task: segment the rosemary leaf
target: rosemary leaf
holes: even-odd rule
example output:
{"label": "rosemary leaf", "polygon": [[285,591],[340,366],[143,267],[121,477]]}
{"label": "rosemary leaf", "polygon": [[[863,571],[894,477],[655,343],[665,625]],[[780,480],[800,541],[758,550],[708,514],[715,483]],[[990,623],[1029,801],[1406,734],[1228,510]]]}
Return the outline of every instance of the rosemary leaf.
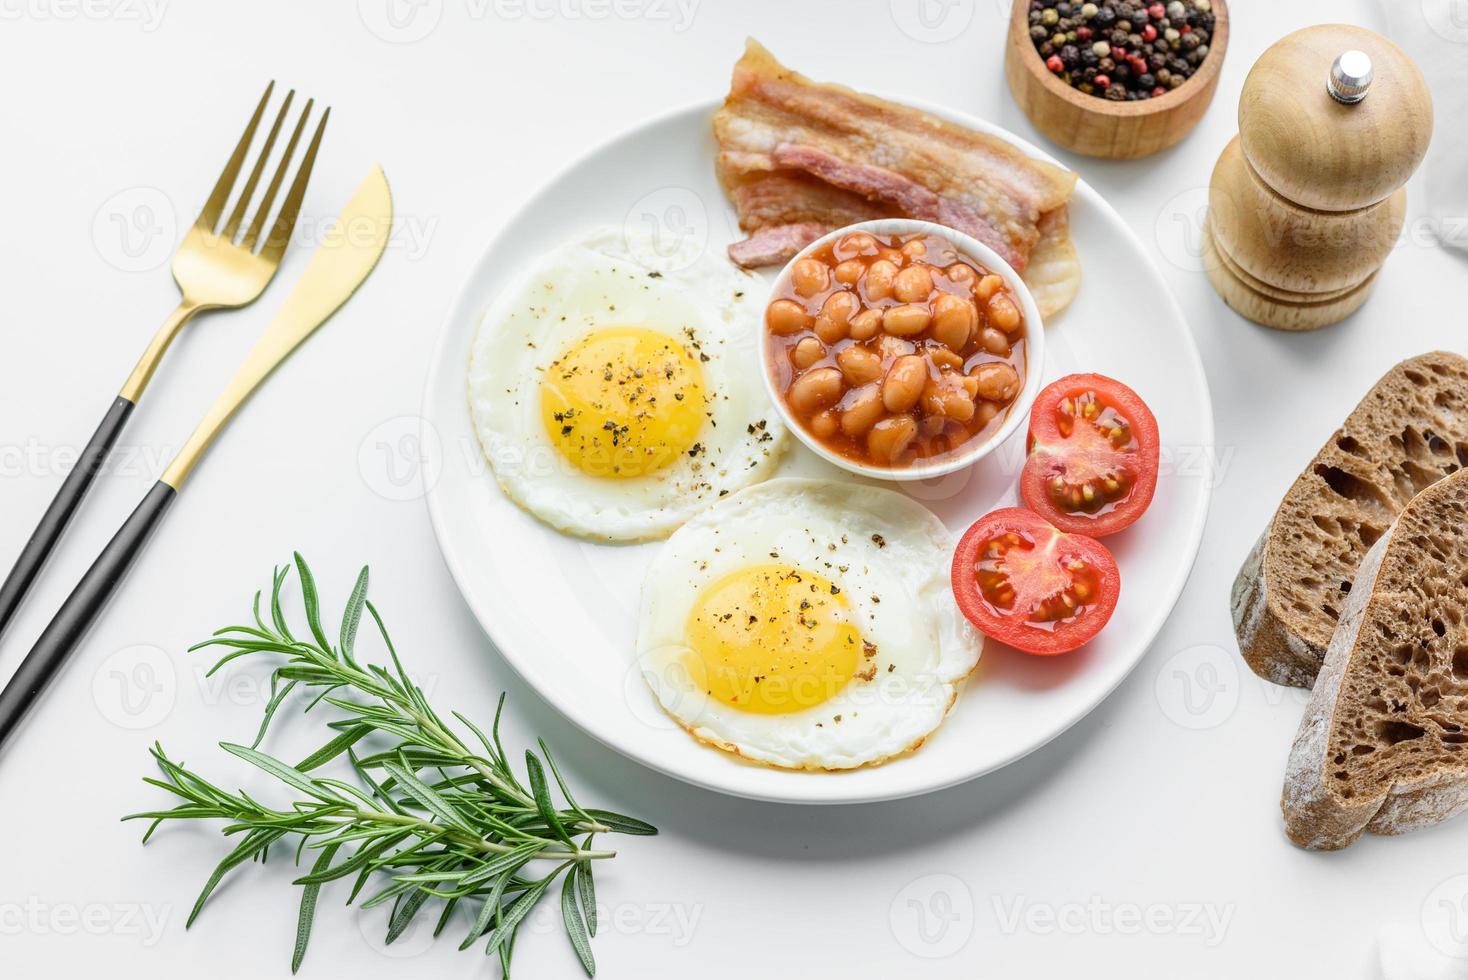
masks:
{"label": "rosemary leaf", "polygon": [[[586,863],[577,866],[574,870],[579,895],[579,899],[587,927],[591,937],[595,937],[597,930],[597,913],[595,901],[595,890],[593,876],[593,865]],[[591,841],[588,837],[588,846]]]}
{"label": "rosemary leaf", "polygon": [[533,752],[527,750],[525,754],[527,771],[536,807],[548,828],[560,839],[569,845],[574,846],[570,837],[556,814],[550,798],[543,770],[540,762]]}
{"label": "rosemary leaf", "polygon": [[354,645],[368,588],[369,578],[368,568],[364,566],[359,575],[348,602],[342,621],[339,642],[340,649],[343,657],[348,664],[355,664],[354,653]]}
{"label": "rosemary leaf", "polygon": [[574,866],[565,878],[562,888],[561,903],[563,920],[571,942],[584,969],[589,977],[595,977],[595,965],[586,924],[578,907],[575,886],[578,870]]}
{"label": "rosemary leaf", "polygon": [[548,877],[536,883],[502,911],[499,924],[489,938],[486,949],[486,955],[492,954],[500,948],[501,944],[512,942],[520,923],[539,900],[550,885],[552,878]]}
{"label": "rosemary leaf", "polygon": [[329,650],[330,646],[320,620],[319,597],[313,576],[301,555],[297,552],[293,554],[301,585],[303,599],[308,625],[321,649]]}
{"label": "rosemary leaf", "polygon": [[245,746],[228,743],[221,743],[221,748],[248,761],[292,786],[325,802],[331,803],[340,802],[340,798],[297,770],[257,750]]}
{"label": "rosemary leaf", "polygon": [[[314,918],[320,887],[320,882],[313,882],[306,885],[303,889],[291,969],[293,974],[298,971],[306,951]],[[313,874],[321,873],[328,867],[337,850],[337,845],[332,845],[322,850],[313,869]]]}

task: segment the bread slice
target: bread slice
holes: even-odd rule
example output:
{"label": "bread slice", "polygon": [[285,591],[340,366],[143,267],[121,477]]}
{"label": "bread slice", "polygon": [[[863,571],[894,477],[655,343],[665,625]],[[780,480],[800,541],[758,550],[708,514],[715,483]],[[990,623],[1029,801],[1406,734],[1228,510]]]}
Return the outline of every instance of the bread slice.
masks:
{"label": "bread slice", "polygon": [[1276,683],[1309,688],[1317,674],[1364,555],[1414,496],[1446,475],[1468,465],[1468,360],[1454,353],[1432,352],[1399,363],[1377,382],[1292,485],[1237,576],[1230,599],[1240,651],[1256,674]]}
{"label": "bread slice", "polygon": [[1415,497],[1368,552],[1357,573],[1304,716],[1289,759],[1281,805],[1289,837],[1304,848],[1332,850],[1350,845],[1364,830],[1382,834],[1398,834],[1440,821],[1468,807],[1468,470],[1438,482]]}

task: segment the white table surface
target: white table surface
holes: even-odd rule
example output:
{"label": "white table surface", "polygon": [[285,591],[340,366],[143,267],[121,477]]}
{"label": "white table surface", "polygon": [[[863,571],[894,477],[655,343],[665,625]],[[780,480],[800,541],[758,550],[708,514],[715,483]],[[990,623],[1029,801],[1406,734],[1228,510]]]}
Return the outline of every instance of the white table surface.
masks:
{"label": "white table surface", "polygon": [[[915,0],[836,3],[712,0],[645,0],[419,0],[394,30],[383,0],[321,4],[184,0],[17,0],[0,4],[0,130],[5,134],[0,247],[0,556],[9,563],[175,293],[165,266],[176,228],[189,222],[266,78],[275,77],[333,105],[332,125],[308,200],[307,220],[329,217],[374,161],[390,175],[400,215],[399,236],[368,285],[251,403],[206,462],[80,654],[0,759],[0,972],[7,976],[286,977],[298,897],[286,861],[243,871],[186,934],[183,919],[224,846],[216,833],[174,828],[145,849],[119,815],[161,802],[141,781],[153,739],[230,786],[252,777],[213,743],[250,738],[262,703],[258,666],[209,682],[188,644],[247,614],[250,595],[295,548],[310,557],[335,607],[363,562],[398,644],[437,697],[481,718],[508,689],[507,736],[516,745],[543,734],[586,799],[656,821],[661,837],[619,839],[621,855],[598,875],[605,927],[594,945],[602,976],[993,976],[1198,978],[1372,976],[1379,926],[1395,920],[1413,928],[1440,897],[1461,898],[1468,822],[1394,839],[1367,839],[1342,854],[1310,855],[1287,843],[1277,807],[1282,768],[1304,699],[1255,679],[1237,658],[1226,597],[1238,564],[1295,473],[1387,365],[1431,348],[1461,346],[1463,258],[1413,234],[1393,254],[1367,307],[1348,323],[1294,337],[1250,326],[1227,310],[1198,271],[1199,220],[1214,159],[1235,130],[1234,106],[1248,68],[1271,41],[1302,25],[1337,19],[1381,27],[1366,0],[1235,0],[1231,43],[1214,107],[1183,145],[1144,162],[1108,163],[1064,156],[1137,228],[1185,308],[1206,365],[1217,418],[1218,486],[1201,556],[1171,620],[1140,667],[1105,704],[1056,742],[1003,771],[931,797],[829,810],[749,803],[677,784],[586,739],[523,685],[484,640],[440,561],[416,478],[412,427],[430,354],[449,302],[484,243],[527,192],[570,157],[643,118],[723,92],[747,33],[810,76],[954,105],[1043,143],[1014,105],[1001,78],[1005,0],[953,0],[933,42],[905,34]],[[0,679],[7,677],[73,583],[143,492],[280,301],[278,291],[250,310],[200,320],[178,344],[124,437],[128,451],[97,488],[0,648]],[[326,892],[303,976],[487,976],[483,957],[417,931],[384,950],[381,915],[343,908]],[[580,976],[550,902],[517,947],[518,976]],[[1115,293],[1115,316],[1129,315],[1126,283],[1086,283]],[[288,283],[305,262],[298,249],[281,276]]]}

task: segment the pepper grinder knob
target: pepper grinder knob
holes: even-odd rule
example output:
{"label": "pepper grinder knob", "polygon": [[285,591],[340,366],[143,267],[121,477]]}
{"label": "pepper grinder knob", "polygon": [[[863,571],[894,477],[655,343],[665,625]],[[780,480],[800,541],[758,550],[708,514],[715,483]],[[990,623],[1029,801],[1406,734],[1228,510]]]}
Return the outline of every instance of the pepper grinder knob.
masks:
{"label": "pepper grinder knob", "polygon": [[1353,49],[1345,52],[1336,58],[1331,68],[1327,86],[1328,93],[1337,101],[1344,104],[1355,104],[1364,99],[1367,95],[1373,79],[1373,67],[1371,57],[1363,51]]}

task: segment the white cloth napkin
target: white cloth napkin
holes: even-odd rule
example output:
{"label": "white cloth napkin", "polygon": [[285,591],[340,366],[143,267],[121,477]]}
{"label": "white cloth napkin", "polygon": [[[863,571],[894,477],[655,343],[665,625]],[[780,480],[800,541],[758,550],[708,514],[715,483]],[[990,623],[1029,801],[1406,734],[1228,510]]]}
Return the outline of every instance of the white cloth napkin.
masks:
{"label": "white cloth napkin", "polygon": [[1463,125],[1468,116],[1468,0],[1378,0],[1388,23],[1388,36],[1408,53],[1424,73],[1432,94],[1435,122],[1433,137],[1424,166],[1425,208],[1422,212],[1441,241],[1447,246],[1468,250],[1468,125]]}

